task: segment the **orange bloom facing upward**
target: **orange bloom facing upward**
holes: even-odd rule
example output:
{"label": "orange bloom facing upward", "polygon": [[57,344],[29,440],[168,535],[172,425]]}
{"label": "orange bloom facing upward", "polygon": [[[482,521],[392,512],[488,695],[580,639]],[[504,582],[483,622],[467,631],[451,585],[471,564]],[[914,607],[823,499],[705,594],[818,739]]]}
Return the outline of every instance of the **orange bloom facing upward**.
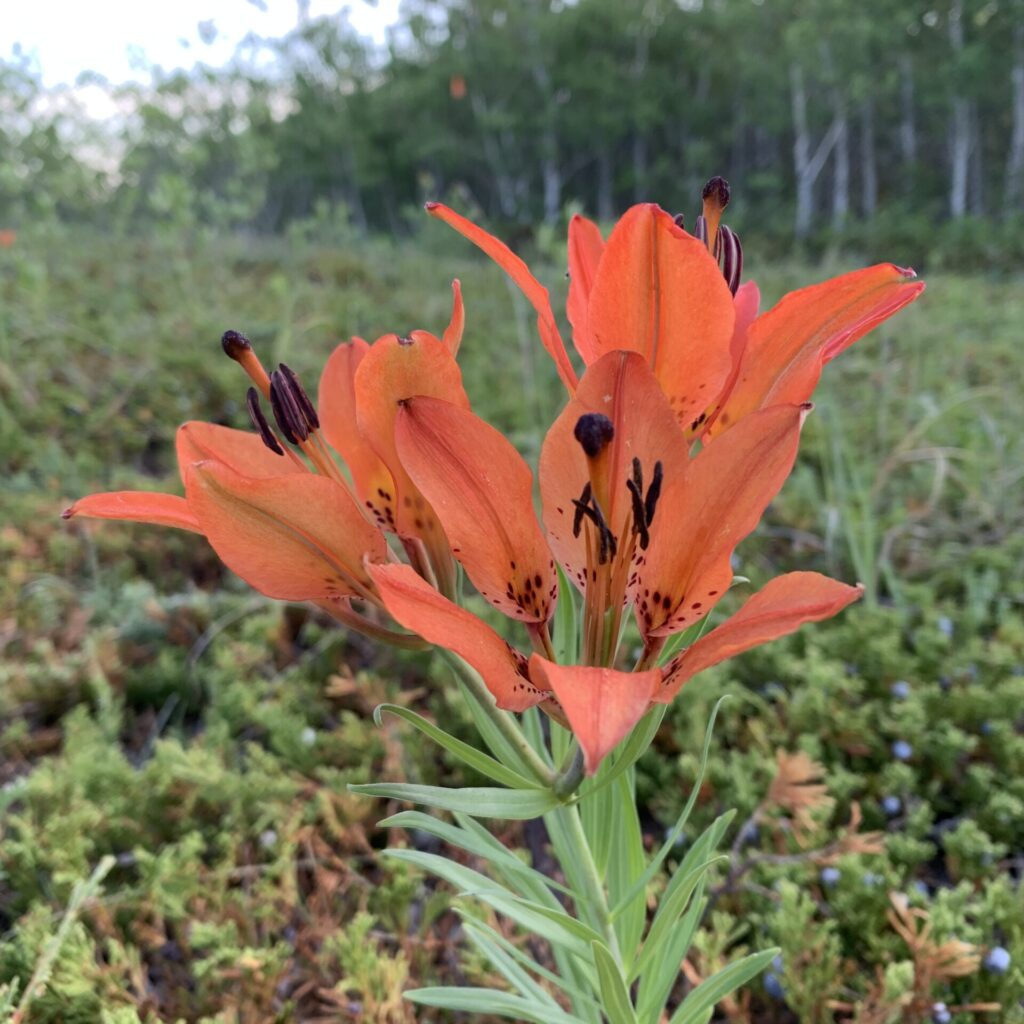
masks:
{"label": "orange bloom facing upward", "polygon": [[0,232],[0,248],[10,248],[14,246],[17,236],[15,231],[10,229],[2,229]]}
{"label": "orange bloom facing upward", "polygon": [[[742,250],[737,235],[720,220],[729,199],[728,184],[714,177],[704,189],[704,207],[693,236],[684,230],[681,222],[653,204],[635,205],[622,216],[605,242],[597,225],[577,214],[570,222],[568,240],[569,292],[566,310],[575,349],[586,367],[612,351],[636,351],[647,361],[688,437],[717,434],[751,412],[777,404],[802,404],[810,399],[824,365],[863,335],[917,297],[924,288],[912,271],[881,263],[792,293],[767,312],[758,316],[759,292],[753,283],[741,286]],[[427,212],[456,229],[496,261],[520,288],[537,312],[539,335],[571,395],[578,382],[555,319],[547,291],[506,245],[442,204],[429,203]]]}

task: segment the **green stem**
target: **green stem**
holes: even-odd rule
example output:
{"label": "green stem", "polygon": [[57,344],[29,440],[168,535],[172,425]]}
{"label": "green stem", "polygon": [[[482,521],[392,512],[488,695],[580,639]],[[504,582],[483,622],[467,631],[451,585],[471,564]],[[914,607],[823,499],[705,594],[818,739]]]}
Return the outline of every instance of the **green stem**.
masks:
{"label": "green stem", "polygon": [[562,815],[566,824],[565,836],[572,845],[574,858],[580,870],[580,878],[585,890],[581,895],[596,913],[606,944],[618,963],[622,962],[617,936],[612,921],[604,888],[591,852],[589,844],[576,806],[567,806],[556,813]]}
{"label": "green stem", "polygon": [[514,749],[532,775],[544,786],[551,787],[555,780],[555,775],[530,744],[513,717],[497,707],[493,697],[482,681],[479,675],[457,656],[447,651],[442,650],[443,655],[459,676],[462,681],[473,693],[482,708],[505,739]]}
{"label": "green stem", "polygon": [[584,775],[584,759],[582,750],[577,744],[573,745],[564,761],[554,782],[553,789],[556,795],[564,800],[573,794],[582,782]]}

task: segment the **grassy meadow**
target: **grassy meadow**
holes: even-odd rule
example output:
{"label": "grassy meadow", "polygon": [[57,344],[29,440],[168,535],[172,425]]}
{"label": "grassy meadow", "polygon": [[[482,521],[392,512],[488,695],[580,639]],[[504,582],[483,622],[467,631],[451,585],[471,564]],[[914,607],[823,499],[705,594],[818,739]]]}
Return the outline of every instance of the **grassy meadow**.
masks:
{"label": "grassy meadow", "polygon": [[[402,1003],[404,986],[479,982],[479,968],[460,965],[455,893],[378,854],[388,842],[432,842],[375,829],[387,807],[346,793],[346,783],[390,777],[437,783],[465,778],[394,719],[375,727],[371,710],[383,700],[408,703],[472,740],[471,722],[439,657],[381,652],[306,609],[265,601],[224,570],[201,538],[158,528],[61,521],[59,511],[84,492],[129,487],[175,490],[174,427],[192,417],[245,426],[245,376],[219,350],[224,328],[245,331],[266,363],[289,362],[312,391],[327,353],[348,336],[444,327],[453,276],[462,278],[468,325],[459,360],[473,405],[533,457],[563,395],[532,328],[532,316],[498,271],[437,225],[416,241],[329,243],[299,231],[275,241],[176,236],[124,239],[62,231],[22,234],[0,259],[0,1020],[34,1023],[448,1021]],[[954,1021],[1024,1022],[1024,501],[1024,277],[932,274],[922,299],[827,368],[794,474],[757,535],[741,547],[739,571],[758,584],[776,571],[811,567],[866,584],[869,598],[836,619],[710,671],[683,690],[640,769],[642,819],[654,845],[688,796],[710,707],[728,691],[691,830],[735,805],[733,865],[722,872],[686,975],[692,983],[744,948],[783,947],[774,969],[721,1011],[730,1022],[928,1022],[944,1002]],[[847,256],[808,264],[757,257],[746,260],[767,301],[858,264]],[[564,252],[552,243],[533,255],[559,307],[564,296]],[[497,822],[499,836],[544,861],[543,835]],[[1011,954],[1005,972],[984,962],[994,946]]]}

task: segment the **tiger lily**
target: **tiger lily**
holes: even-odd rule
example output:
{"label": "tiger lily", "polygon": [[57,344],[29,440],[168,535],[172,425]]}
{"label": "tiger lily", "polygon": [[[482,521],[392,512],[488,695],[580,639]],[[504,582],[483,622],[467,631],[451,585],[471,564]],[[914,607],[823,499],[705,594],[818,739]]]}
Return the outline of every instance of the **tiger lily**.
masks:
{"label": "tiger lily", "polygon": [[[810,399],[825,364],[919,295],[924,287],[911,270],[880,263],[789,294],[770,310],[758,316],[759,293],[754,283],[739,286],[743,255],[738,236],[720,221],[730,193],[725,180],[713,177],[704,190],[703,211],[692,236],[683,229],[681,216],[675,218],[654,204],[635,205],[620,218],[605,241],[596,223],[576,214],[570,222],[568,236],[569,291],[566,309],[576,353],[587,368],[611,351],[637,351],[648,363],[674,410],[688,440],[703,435],[706,442],[748,414],[778,404],[802,404]],[[579,384],[544,287],[507,245],[441,203],[428,203],[427,211],[469,239],[504,269],[535,309],[540,337],[571,397]]]}
{"label": "tiger lily", "polygon": [[[461,339],[464,317],[459,286],[455,281],[453,316],[442,340],[422,330],[405,337],[385,335],[371,346],[361,339],[339,346],[328,362],[321,381],[319,412],[292,371],[284,364],[268,375],[247,338],[230,330],[223,338],[224,351],[242,366],[253,382],[246,400],[256,433],[200,422],[187,422],[177,431],[176,452],[186,496],[132,491],[100,493],[79,499],[63,513],[67,520],[75,516],[154,523],[203,534],[228,567],[267,597],[317,603],[343,623],[375,637],[406,646],[419,646],[420,640],[385,629],[351,608],[353,599],[384,610],[368,567],[392,559],[385,533],[399,536],[416,568],[449,591],[453,586],[449,545],[433,513],[398,462],[393,439],[396,402],[410,393],[438,395],[460,406],[469,407],[454,355]],[[331,446],[346,460],[351,481],[341,473]],[[276,426],[274,430],[263,411],[260,395],[269,401]]]}
{"label": "tiger lily", "polygon": [[[545,701],[567,720],[582,747],[587,771],[592,773],[652,704],[669,701],[688,678],[721,660],[839,611],[860,595],[861,590],[812,573],[792,573],[772,581],[725,624],[698,641],[663,669],[655,667],[666,638],[705,618],[732,583],[732,550],[751,532],[792,468],[807,406],[786,403],[750,413],[716,442],[692,457],[674,409],[646,360],[636,352],[611,351],[592,363],[543,443],[539,467],[543,531],[533,508],[533,473],[508,440],[469,410],[443,399],[415,396],[400,403],[395,422],[395,444],[406,471],[437,514],[455,556],[482,596],[497,609],[528,628],[535,651],[529,660],[509,646],[493,629],[437,592],[407,566],[369,565],[379,595],[393,618],[428,641],[457,653],[483,676],[500,706],[516,712]],[[557,562],[583,595],[583,665],[556,665],[548,628],[558,593]],[[634,672],[614,669],[624,612],[632,607],[646,648]]]}

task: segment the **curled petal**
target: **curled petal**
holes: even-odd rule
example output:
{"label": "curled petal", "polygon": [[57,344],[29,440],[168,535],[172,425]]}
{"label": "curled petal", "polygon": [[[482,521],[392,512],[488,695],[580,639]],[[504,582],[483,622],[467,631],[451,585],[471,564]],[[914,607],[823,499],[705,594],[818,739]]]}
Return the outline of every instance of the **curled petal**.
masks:
{"label": "curled petal", "polygon": [[742,608],[724,623],[697,641],[667,666],[665,682],[653,700],[658,703],[669,703],[687,681],[706,669],[750,649],[793,632],[806,623],[820,621],[831,617],[862,596],[863,586],[850,586],[814,572],[794,572],[777,577],[745,602]]}
{"label": "curled petal", "polygon": [[198,533],[203,532],[196,518],[184,498],[172,495],[150,492],[120,491],[93,494],[79,499],[62,513],[63,518],[81,517],[131,521],[172,527]]}
{"label": "curled petal", "polygon": [[508,615],[524,622],[544,622],[549,618],[557,595],[557,575],[551,554],[533,512],[533,474],[517,451],[498,431],[466,409],[427,396],[406,400],[397,417],[396,440],[403,465],[440,520],[454,554],[484,598]]}
{"label": "curled petal", "polygon": [[427,203],[427,212],[456,230],[479,248],[502,268],[519,288],[533,307],[537,315],[538,329],[542,343],[554,361],[559,374],[570,395],[575,389],[577,378],[571,364],[553,314],[548,293],[530,271],[526,264],[501,241],[441,203]]}
{"label": "curled petal", "polygon": [[456,356],[462,340],[465,324],[465,312],[460,282],[457,278],[452,281],[453,305],[450,321],[443,334],[442,341],[453,357]]}
{"label": "curled petal", "polygon": [[678,227],[667,213],[652,203],[632,207],[618,222],[605,247],[590,296],[587,326],[595,357],[614,350],[637,351],[648,361],[680,421],[691,436],[704,424],[703,416],[727,380],[731,365],[729,351],[734,319],[733,298],[717,264],[702,243]]}
{"label": "curled petal", "polygon": [[659,668],[631,674],[607,668],[559,665],[535,654],[529,659],[530,676],[541,689],[553,691],[584,754],[585,768],[588,775],[594,774],[603,759],[627,736],[649,707],[653,696],[661,687],[662,672]]}
{"label": "curled petal", "polygon": [[324,368],[319,385],[318,403],[321,427],[328,442],[343,458],[350,471],[357,494],[380,528],[395,531],[397,523],[394,480],[386,464],[361,435],[357,422],[355,384],[356,373],[370,346],[361,338],[353,338],[351,342],[339,345],[330,356]]}
{"label": "curled petal", "polygon": [[183,481],[186,467],[192,463],[212,459],[225,465],[242,475],[252,477],[271,477],[306,472],[303,467],[289,458],[270,451],[256,433],[200,421],[189,421],[179,427],[176,436],[176,452]]}
{"label": "curled petal", "polygon": [[458,655],[479,673],[500,708],[518,713],[547,699],[549,695],[538,688],[528,678],[525,658],[481,620],[444,597],[406,565],[370,565],[369,569],[386,609],[398,623],[427,640]]}
{"label": "curled petal", "polygon": [[313,474],[296,474],[288,477],[246,478],[223,464],[210,460],[186,466],[186,490],[189,507],[221,560],[240,577],[265,595],[284,600],[332,600],[347,596],[372,597],[372,585],[363,560],[383,561],[388,554],[383,535],[365,519],[347,490],[333,481]]}
{"label": "curled petal", "polygon": [[655,522],[645,562],[638,570],[637,617],[646,636],[668,636],[703,618],[727,590],[732,578],[731,555],[737,544],[752,531],[790,473],[797,452],[800,430],[810,406],[778,406],[750,415],[692,459],[684,475],[667,483],[661,498],[660,521]]}
{"label": "curled petal", "polygon": [[463,389],[460,371],[452,355],[439,340],[426,332],[417,331],[408,337],[387,335],[377,340],[363,356],[355,372],[354,385],[357,424],[360,433],[391,473],[395,489],[381,496],[394,510],[396,532],[403,537],[420,537],[430,545],[444,546],[442,532],[434,514],[402,465],[395,442],[395,425],[400,405],[416,395],[438,398],[467,409],[470,404]]}
{"label": "curled petal", "polygon": [[591,293],[605,245],[598,226],[593,222],[577,214],[570,219],[568,231],[569,288],[566,312],[572,326],[574,346],[587,366],[598,357],[592,344],[589,331],[588,310]]}
{"label": "curled petal", "polygon": [[755,319],[747,331],[748,340],[730,391],[718,401],[719,409],[709,433],[718,434],[754,410],[778,404],[799,404],[810,399],[825,364],[858,339],[918,297],[926,285],[916,279],[913,271],[883,263],[787,294],[775,307]]}

